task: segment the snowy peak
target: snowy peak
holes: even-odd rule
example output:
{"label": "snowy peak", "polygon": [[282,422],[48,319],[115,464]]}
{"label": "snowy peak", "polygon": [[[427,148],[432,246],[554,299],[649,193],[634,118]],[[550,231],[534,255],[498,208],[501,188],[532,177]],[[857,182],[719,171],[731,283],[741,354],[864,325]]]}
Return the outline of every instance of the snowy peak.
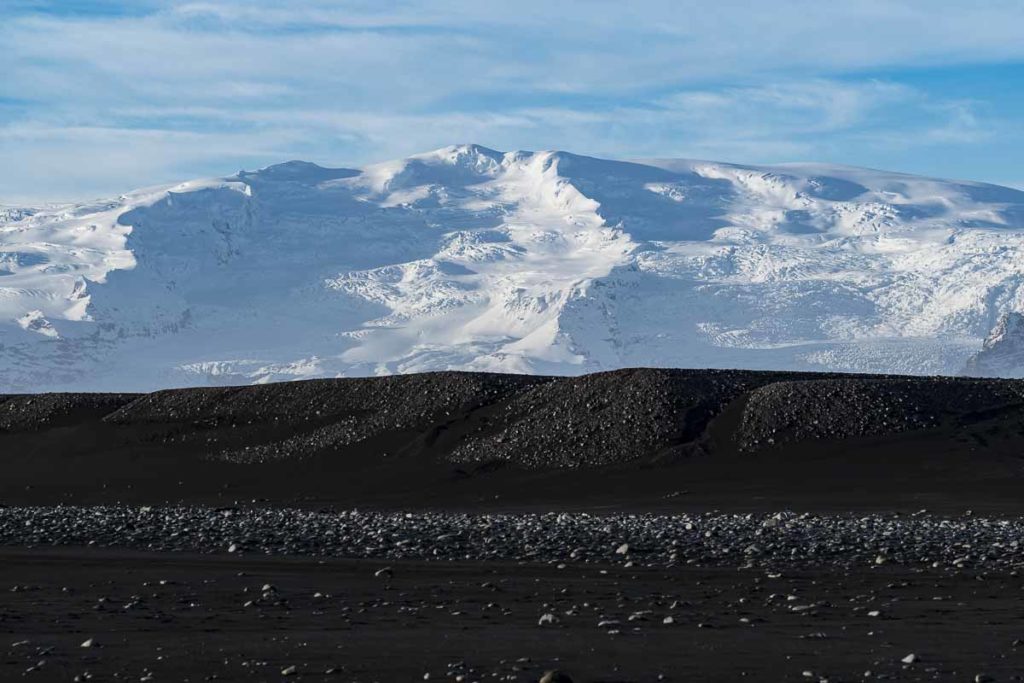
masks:
{"label": "snowy peak", "polygon": [[[556,151],[502,152],[470,143],[351,170],[293,160],[252,172],[130,192],[114,200],[39,209],[2,209],[0,217],[0,391],[76,388],[143,389],[197,383],[242,383],[320,376],[362,375],[445,369],[571,374],[629,366],[727,367],[944,374],[959,372],[981,347],[993,321],[1024,309],[1024,191],[817,163],[765,167],[690,160],[614,161]],[[1021,365],[1011,353],[994,373],[1017,374]],[[984,354],[1003,346],[994,332]]]}

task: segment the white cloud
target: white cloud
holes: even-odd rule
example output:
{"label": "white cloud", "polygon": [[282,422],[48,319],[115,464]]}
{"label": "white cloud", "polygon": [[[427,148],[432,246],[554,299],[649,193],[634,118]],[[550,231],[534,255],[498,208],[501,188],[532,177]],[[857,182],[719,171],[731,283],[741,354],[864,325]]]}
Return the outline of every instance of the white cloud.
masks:
{"label": "white cloud", "polygon": [[[0,186],[34,189],[73,184],[76,197],[133,187],[139,177],[167,183],[200,173],[223,173],[291,158],[303,158],[330,165],[387,159],[456,142],[480,142],[502,149],[564,149],[598,155],[622,157],[678,156],[764,162],[829,158],[843,141],[891,148],[971,142],[982,134],[967,104],[936,105],[914,89],[873,81],[854,83],[817,79],[758,87],[686,91],[664,97],[648,106],[617,107],[601,111],[553,107],[522,107],[499,112],[374,113],[331,109],[235,108],[228,106],[139,106],[126,108],[118,113],[127,120],[190,120],[202,122],[203,131],[16,124],[0,127],[0,143],[14,156],[31,160],[21,168],[0,168]],[[903,122],[911,109],[921,121],[910,128]],[[862,128],[870,120],[876,129]]]}
{"label": "white cloud", "polygon": [[498,147],[556,147],[616,156],[685,155],[756,161],[835,157],[846,144],[895,148],[979,142],[993,133],[973,102],[944,100],[895,82],[855,76],[858,69],[1024,59],[1018,28],[1024,24],[1024,3],[995,0],[966,4],[949,0],[863,0],[853,3],[654,0],[629,3],[596,0],[583,4],[530,0],[508,3],[455,0],[338,3],[325,0],[209,2],[154,2],[152,13],[90,17],[0,10],[0,140],[6,162],[0,170],[0,200],[37,192],[78,197],[176,177],[229,170],[237,163],[267,163],[296,155],[322,162],[359,162],[398,156],[458,141],[478,141]]}
{"label": "white cloud", "polygon": [[878,81],[844,82],[819,78],[770,84],[753,87],[727,88],[717,91],[686,91],[661,99],[662,104],[705,128],[733,128],[741,124],[750,130],[752,126],[762,130],[814,133],[832,132],[847,129],[860,124],[871,115],[891,105],[913,105],[922,97],[912,89],[898,84]]}
{"label": "white cloud", "polygon": [[[410,105],[478,89],[506,91],[511,88],[612,95],[649,88],[791,70],[806,73],[898,65],[1024,58],[1024,41],[1019,41],[1019,27],[1024,24],[1024,4],[1017,2],[960,3],[862,0],[856,3],[811,3],[801,0],[782,3],[716,2],[591,2],[584,7],[532,0],[506,4],[461,0],[397,3],[337,4],[307,0],[303,2],[167,3],[168,10],[145,16],[92,19],[45,16],[13,17],[0,26],[8,86],[45,97],[61,86],[76,97],[116,100],[136,94],[198,98],[228,95],[216,86],[236,79],[251,83],[295,83],[303,95],[319,101],[353,99],[355,105]],[[173,91],[188,85],[197,92]],[[212,25],[198,20],[214,17]]]}

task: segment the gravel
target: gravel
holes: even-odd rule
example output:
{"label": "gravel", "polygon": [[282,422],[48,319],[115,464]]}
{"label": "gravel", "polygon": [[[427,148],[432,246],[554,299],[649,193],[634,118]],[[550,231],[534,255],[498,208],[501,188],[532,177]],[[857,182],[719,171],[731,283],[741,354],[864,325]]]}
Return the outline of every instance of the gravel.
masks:
{"label": "gravel", "polygon": [[0,432],[13,432],[45,428],[62,419],[75,416],[90,415],[100,416],[114,411],[138,398],[137,394],[94,394],[54,393],[52,394],[0,395]]}
{"label": "gravel", "polygon": [[613,465],[670,453],[673,447],[693,442],[705,429],[709,421],[728,403],[750,388],[777,378],[771,374],[734,371],[631,369],[562,379],[529,387],[512,398],[504,408],[502,424],[490,434],[483,434],[452,451],[450,459],[457,462],[511,461],[520,466],[536,468],[573,468]]}
{"label": "gravel", "polygon": [[925,566],[934,568],[1018,570],[1024,563],[1024,518],[996,519],[967,515],[951,518],[925,514],[817,515],[783,512],[772,514],[620,514],[594,515],[583,513],[517,514],[469,514],[438,512],[394,513],[356,511],[316,512],[293,509],[104,506],[100,507],[49,506],[0,508],[0,544],[26,546],[94,546],[210,553],[248,553],[344,557],[349,558],[457,560],[515,560],[548,563],[600,563],[630,566],[761,566],[766,568],[840,566]]}
{"label": "gravel", "polygon": [[[526,469],[580,469],[648,462],[701,453],[714,438],[747,452],[805,442],[854,439],[990,422],[1012,434],[1024,430],[1024,380],[833,375],[725,370],[681,370],[640,368],[560,378],[502,374],[446,372],[384,377],[313,380],[269,385],[168,390],[145,395],[115,394],[60,394],[0,396],[0,433],[44,428],[65,419],[103,421],[102,439],[114,439],[150,428],[146,443],[181,443],[210,460],[242,464],[304,459],[384,438],[396,450],[429,455],[457,465],[513,464]],[[715,438],[713,426],[720,417],[725,424]]]}
{"label": "gravel", "polygon": [[[240,387],[167,390],[143,396],[106,417],[107,422],[123,425],[146,423],[186,423],[198,432],[225,427],[253,431],[255,437],[251,445],[211,451],[209,455],[215,459],[242,464],[301,458],[329,449],[336,449],[388,433],[425,429],[504,398],[523,388],[551,380],[543,377],[480,373],[441,372],[425,374],[337,380],[320,380]],[[258,432],[270,426],[276,431],[297,431],[286,438],[271,437],[269,441]]]}
{"label": "gravel", "polygon": [[1024,383],[1014,380],[993,381],[952,378],[847,377],[774,382],[752,391],[745,406],[737,438],[741,449],[751,451],[809,440],[847,439],[872,435],[887,435],[933,428],[944,422],[970,420],[1002,412],[1020,414],[1024,405]]}

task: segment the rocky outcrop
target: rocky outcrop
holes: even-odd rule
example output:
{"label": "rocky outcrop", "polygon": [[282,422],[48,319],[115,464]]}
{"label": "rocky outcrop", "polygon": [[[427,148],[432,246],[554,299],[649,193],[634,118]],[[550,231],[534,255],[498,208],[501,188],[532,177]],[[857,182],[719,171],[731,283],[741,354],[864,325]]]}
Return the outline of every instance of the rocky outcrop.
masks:
{"label": "rocky outcrop", "polygon": [[985,340],[981,350],[968,360],[962,374],[971,376],[992,377],[1024,377],[1024,314],[1012,311],[1003,314]]}

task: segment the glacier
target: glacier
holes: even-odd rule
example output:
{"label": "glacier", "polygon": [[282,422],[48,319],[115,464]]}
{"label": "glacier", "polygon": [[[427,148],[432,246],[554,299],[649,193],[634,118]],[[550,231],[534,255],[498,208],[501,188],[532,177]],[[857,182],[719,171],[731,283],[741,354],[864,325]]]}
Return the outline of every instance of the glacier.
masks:
{"label": "glacier", "polygon": [[[573,375],[630,366],[772,369],[915,374],[963,373],[999,321],[1024,308],[1024,192],[1007,187],[824,164],[760,166],[677,159],[615,161],[557,151],[504,153],[476,145],[457,145],[395,161],[346,170],[293,161],[231,176],[137,190],[106,201],[34,207],[0,206],[0,391],[141,390],[201,384],[242,384],[319,377],[360,376],[448,369]],[[1024,376],[1024,366],[1000,365],[999,375]]]}

